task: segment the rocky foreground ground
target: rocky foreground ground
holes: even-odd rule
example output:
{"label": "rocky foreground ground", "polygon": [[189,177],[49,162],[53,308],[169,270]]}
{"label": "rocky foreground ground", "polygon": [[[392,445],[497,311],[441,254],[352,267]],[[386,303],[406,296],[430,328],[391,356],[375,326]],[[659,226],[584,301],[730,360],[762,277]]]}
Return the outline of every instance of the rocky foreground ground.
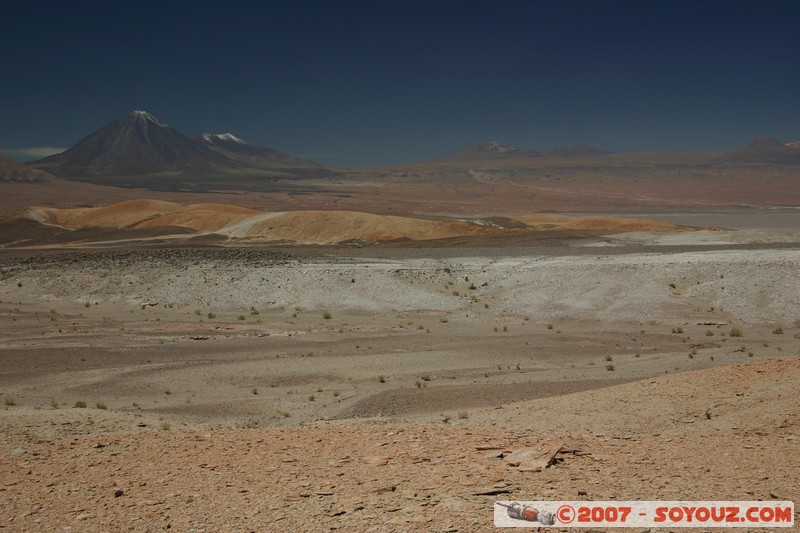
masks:
{"label": "rocky foreground ground", "polygon": [[[0,531],[491,531],[494,500],[798,500],[800,401],[795,391],[800,378],[798,249],[790,247],[635,250],[596,246],[553,254],[517,254],[463,257],[441,254],[355,258],[242,250],[100,251],[5,255],[0,266],[0,396]],[[525,449],[545,450],[563,445],[567,451],[542,472],[524,471],[508,460],[508,453]]]}
{"label": "rocky foreground ground", "polygon": [[[46,438],[26,428],[24,421],[2,417],[2,529],[6,531],[371,531],[491,531],[494,500],[681,500],[797,500],[800,495],[796,474],[800,469],[800,407],[795,390],[800,374],[800,359],[793,357],[670,376],[599,390],[485,410],[445,423],[418,425],[387,419],[369,422],[319,423],[311,426],[267,429],[162,431],[137,434],[109,434],[76,438]],[[523,472],[497,456],[524,448],[546,448],[563,443],[579,453],[559,454],[557,463],[541,472]]]}

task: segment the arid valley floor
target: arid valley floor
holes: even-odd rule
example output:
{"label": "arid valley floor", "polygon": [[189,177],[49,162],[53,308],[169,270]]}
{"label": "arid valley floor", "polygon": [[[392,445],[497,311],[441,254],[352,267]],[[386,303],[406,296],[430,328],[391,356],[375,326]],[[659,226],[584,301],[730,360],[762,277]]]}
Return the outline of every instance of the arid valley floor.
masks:
{"label": "arid valley floor", "polygon": [[[800,400],[795,392],[800,378],[800,239],[791,212],[779,220],[762,211],[700,225],[740,228],[734,231],[575,233],[488,245],[478,237],[442,246],[419,246],[403,242],[371,246],[70,246],[5,250],[0,258],[0,453],[0,531],[492,531],[492,502],[498,499],[691,500],[800,500]],[[560,445],[581,449],[540,472],[524,472],[498,457],[513,450]]]}

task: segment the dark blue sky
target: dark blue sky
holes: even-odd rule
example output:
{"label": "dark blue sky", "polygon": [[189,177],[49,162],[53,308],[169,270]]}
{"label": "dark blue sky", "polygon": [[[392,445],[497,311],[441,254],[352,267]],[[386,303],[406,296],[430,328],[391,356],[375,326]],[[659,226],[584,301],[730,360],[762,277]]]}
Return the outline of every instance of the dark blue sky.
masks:
{"label": "dark blue sky", "polygon": [[796,1],[477,1],[330,1],[46,2],[4,0],[0,28],[3,79],[0,83],[0,151],[22,159],[44,147],[66,147],[124,113],[143,108],[187,135],[229,131],[249,141],[333,165],[354,166],[406,162],[437,157],[471,144],[493,139],[516,147],[545,150],[576,143],[616,151],[732,150],[753,137],[771,135],[785,142],[800,140],[800,2]]}

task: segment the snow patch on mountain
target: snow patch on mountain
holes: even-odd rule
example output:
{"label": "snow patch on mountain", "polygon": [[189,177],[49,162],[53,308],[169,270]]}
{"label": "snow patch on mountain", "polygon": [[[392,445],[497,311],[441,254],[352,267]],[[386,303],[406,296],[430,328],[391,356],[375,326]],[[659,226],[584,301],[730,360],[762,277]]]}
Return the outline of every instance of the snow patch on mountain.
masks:
{"label": "snow patch on mountain", "polygon": [[140,118],[152,122],[157,125],[166,127],[167,125],[163,123],[158,119],[154,116],[146,111],[140,110],[136,110],[131,113],[137,118]]}
{"label": "snow patch on mountain", "polygon": [[210,143],[214,143],[216,141],[223,141],[234,142],[244,144],[248,144],[247,142],[240,138],[230,133],[214,134],[202,134],[202,138],[206,141]]}

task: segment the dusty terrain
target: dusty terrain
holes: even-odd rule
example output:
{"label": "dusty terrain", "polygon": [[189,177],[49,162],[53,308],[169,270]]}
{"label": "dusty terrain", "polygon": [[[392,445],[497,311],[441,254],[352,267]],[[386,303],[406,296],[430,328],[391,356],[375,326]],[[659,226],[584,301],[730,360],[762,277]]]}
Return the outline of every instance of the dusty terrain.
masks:
{"label": "dusty terrain", "polygon": [[[492,531],[492,502],[497,499],[798,499],[798,398],[794,392],[800,375],[800,249],[791,227],[777,234],[759,230],[675,233],[571,233],[486,247],[481,238],[441,248],[404,244],[362,247],[181,248],[62,250],[6,250],[0,258],[0,428],[3,530],[257,531],[390,530]],[[582,453],[561,455],[558,463],[541,472],[522,472],[497,457],[505,451],[577,444]]]}
{"label": "dusty terrain", "polygon": [[[797,500],[798,440],[796,385],[800,370],[797,357],[694,372],[606,389],[589,397],[582,393],[531,402],[485,411],[472,411],[469,419],[455,418],[447,424],[418,424],[389,419],[360,424],[333,422],[269,429],[176,429],[65,437],[43,436],[21,424],[3,432],[2,442],[9,454],[3,463],[3,527],[9,531],[50,530],[95,531],[310,531],[333,530],[358,531],[492,531],[492,502],[499,498],[523,500],[730,499]],[[496,457],[503,451],[545,447],[563,443],[581,448],[583,455],[563,455],[558,463],[542,472],[522,472]],[[661,420],[661,424],[607,432],[607,414],[589,422],[573,417],[601,396],[618,411],[634,410],[640,420]],[[97,419],[97,414],[55,418],[63,428],[72,418]],[[735,416],[756,410],[757,417]]]}
{"label": "dusty terrain", "polygon": [[223,178],[218,186],[201,193],[184,190],[147,190],[147,186],[157,184],[158,179],[142,181],[137,188],[126,188],[72,181],[49,175],[45,178],[18,164],[8,169],[0,159],[1,209],[21,212],[34,205],[59,208],[104,206],[125,200],[146,198],[183,204],[218,203],[272,211],[323,210],[357,211],[379,214],[410,214],[468,216],[488,216],[496,214],[522,214],[545,211],[574,212],[668,212],[692,210],[698,212],[745,207],[773,206],[794,207],[800,205],[800,165],[738,162],[720,159],[720,154],[684,153],[631,153],[568,158],[549,157],[440,163],[434,162],[359,169],[336,169],[337,177],[256,181],[248,191],[226,186]]}
{"label": "dusty terrain", "polygon": [[[82,246],[91,243],[104,245],[126,243],[131,244],[139,240],[152,241],[156,235],[175,244],[189,239],[196,242],[200,236],[231,245],[244,246],[258,244],[328,245],[345,244],[373,244],[397,241],[419,242],[483,236],[493,238],[548,232],[566,234],[577,231],[611,232],[616,233],[637,231],[646,232],[679,233],[699,229],[682,227],[661,221],[628,217],[608,216],[575,217],[563,215],[541,214],[465,218],[382,215],[364,212],[307,210],[283,212],[259,211],[228,204],[194,204],[188,205],[145,199],[136,199],[96,208],[61,208],[35,207],[28,209],[23,218],[2,224],[11,233],[17,229],[17,238],[0,236],[0,246],[15,248],[38,246],[41,232],[50,231],[61,236],[62,243],[72,242]],[[99,243],[86,234],[86,230],[99,230],[107,233]],[[31,221],[44,225],[35,232],[29,228]],[[108,233],[118,230],[116,241]]]}

